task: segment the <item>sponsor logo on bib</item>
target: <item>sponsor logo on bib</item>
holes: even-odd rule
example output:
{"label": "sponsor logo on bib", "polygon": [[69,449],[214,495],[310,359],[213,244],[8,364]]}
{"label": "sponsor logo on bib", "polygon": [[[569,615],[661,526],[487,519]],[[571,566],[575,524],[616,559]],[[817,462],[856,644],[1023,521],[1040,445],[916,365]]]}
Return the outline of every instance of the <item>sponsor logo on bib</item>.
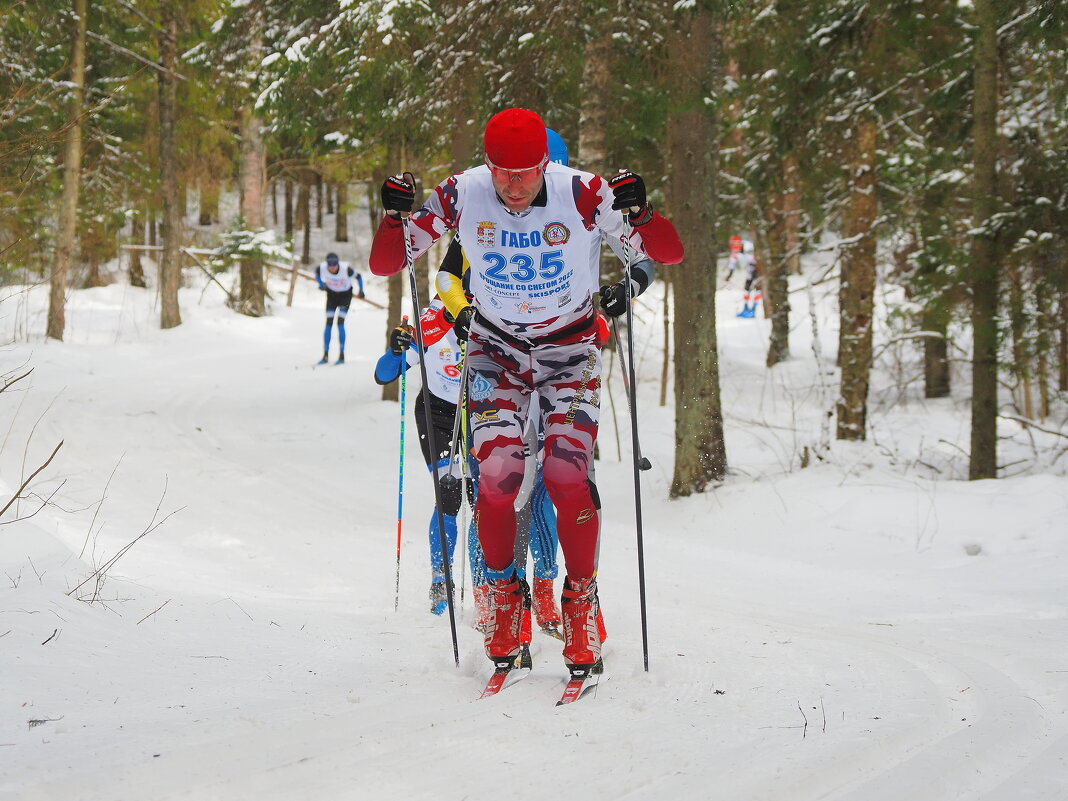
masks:
{"label": "sponsor logo on bib", "polygon": [[477,224],[476,233],[476,244],[482,247],[494,247],[496,240],[495,231],[496,225],[491,221],[481,221]]}
{"label": "sponsor logo on bib", "polygon": [[543,233],[543,238],[545,242],[551,246],[556,246],[566,244],[570,237],[570,231],[563,223],[557,222],[552,222],[545,226]]}
{"label": "sponsor logo on bib", "polygon": [[524,301],[516,304],[517,311],[521,313],[530,314],[537,313],[545,310],[546,306],[535,306],[532,301]]}

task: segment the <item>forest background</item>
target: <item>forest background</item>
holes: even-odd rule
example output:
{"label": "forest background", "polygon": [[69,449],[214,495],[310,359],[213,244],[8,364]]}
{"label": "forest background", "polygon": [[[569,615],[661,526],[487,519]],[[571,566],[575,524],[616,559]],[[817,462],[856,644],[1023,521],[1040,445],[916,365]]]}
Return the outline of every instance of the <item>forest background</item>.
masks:
{"label": "forest background", "polygon": [[[227,269],[238,259],[234,313],[266,314],[266,263],[279,258],[311,263],[308,232],[325,210],[335,215],[335,241],[347,241],[349,213],[366,192],[371,227],[377,224],[379,183],[402,168],[418,176],[421,190],[480,160],[481,126],[500,107],[534,108],[570,144],[572,166],[604,174],[625,166],[645,176],[655,204],[676,224],[688,252],[685,264],[660,271],[670,289],[674,326],[664,328],[674,360],[675,456],[672,496],[704,491],[727,474],[715,325],[716,262],[731,235],[744,234],[757,243],[769,329],[767,368],[791,359],[790,332],[806,322],[791,318],[789,283],[805,253],[829,248],[829,268],[807,283],[839,282],[839,325],[836,391],[823,435],[802,449],[801,466],[828,453],[831,439],[866,438],[876,292],[889,284],[902,290],[886,321],[889,341],[913,347],[925,398],[949,396],[955,376],[970,376],[970,478],[998,476],[998,422],[1058,431],[1068,388],[1068,125],[1068,6],[1058,1],[825,0],[736,3],[689,0],[579,0],[508,3],[483,0],[291,0],[169,0],[165,2],[7,1],[0,24],[0,283],[51,285],[47,330],[23,334],[62,340],[69,293],[116,279],[145,286],[140,249],[117,261],[123,245],[157,246],[160,327],[180,326],[182,270],[197,270],[184,249],[194,245],[213,251],[208,269]],[[240,196],[240,217],[218,235],[219,198],[229,192]],[[399,319],[405,280],[399,275],[390,283],[388,325]],[[202,231],[181,222],[195,203]]]}

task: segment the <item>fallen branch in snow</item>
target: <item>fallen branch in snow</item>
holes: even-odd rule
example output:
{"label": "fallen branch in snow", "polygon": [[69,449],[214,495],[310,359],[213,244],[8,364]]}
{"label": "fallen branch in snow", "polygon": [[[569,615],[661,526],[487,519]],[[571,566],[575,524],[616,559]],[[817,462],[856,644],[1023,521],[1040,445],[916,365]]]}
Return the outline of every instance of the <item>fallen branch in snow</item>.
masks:
{"label": "fallen branch in snow", "polygon": [[47,467],[64,443],[62,439],[46,461],[35,470],[22,484],[0,511],[0,518],[7,511],[14,502],[20,498],[21,494],[35,477],[43,470]]}
{"label": "fallen branch in snow", "polygon": [[797,706],[802,715],[804,721],[803,732],[803,740],[807,735],[807,730],[808,722],[807,717],[804,712],[798,700]]}
{"label": "fallen branch in snow", "polygon": [[28,720],[28,727],[31,729],[49,722],[56,722],[63,719],[62,715],[60,718],[50,719],[51,718],[39,719],[32,719]]}
{"label": "fallen branch in snow", "polygon": [[103,565],[97,569],[78,585],[66,593],[68,597],[72,596],[86,584],[95,579],[96,583],[92,596],[88,600],[89,604],[99,600],[99,593],[103,582],[108,572],[135,544],[161,526],[172,516],[186,507],[182,507],[169,513],[157,523],[156,518],[159,513],[167,492],[166,482],[164,489],[148,527],[122,548],[110,559]]}
{"label": "fallen branch in snow", "polygon": [[1014,415],[1006,414],[998,414],[999,418],[1019,423],[1026,428],[1033,428],[1045,433],[1061,437],[1068,439],[1068,435],[1063,432],[1050,429],[1042,426],[1036,423],[1032,420]]}
{"label": "fallen branch in snow", "polygon": [[[41,504],[36,510],[29,514],[18,517],[10,521],[6,521],[4,524],[14,523],[29,519],[33,517],[43,509],[51,504],[52,499],[66,483],[66,479],[45,498],[44,497]],[[24,497],[31,497],[31,493]]]}
{"label": "fallen branch in snow", "polygon": [[158,612],[169,603],[171,599],[170,598],[150,613],[137,622],[137,626],[138,625],[154,615]]}

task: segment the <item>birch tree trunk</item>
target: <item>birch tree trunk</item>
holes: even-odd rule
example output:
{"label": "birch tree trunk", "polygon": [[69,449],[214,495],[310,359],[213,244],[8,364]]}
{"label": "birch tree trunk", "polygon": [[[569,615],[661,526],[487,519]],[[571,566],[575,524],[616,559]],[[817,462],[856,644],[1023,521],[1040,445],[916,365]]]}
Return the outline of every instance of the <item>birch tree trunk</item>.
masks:
{"label": "birch tree trunk", "polygon": [[219,180],[215,175],[207,175],[202,178],[199,185],[199,208],[198,223],[202,226],[209,226],[218,221],[219,207],[219,195],[220,191]]}
{"label": "birch tree trunk", "polygon": [[[129,280],[131,286],[142,288],[146,287],[141,254],[141,250],[130,250]],[[131,221],[133,245],[144,245],[145,228],[143,217],[140,212],[134,212]]]}
{"label": "birch tree trunk", "polygon": [[1063,263],[1060,267],[1061,275],[1061,288],[1058,295],[1059,318],[1060,322],[1057,328],[1057,351],[1058,379],[1058,389],[1063,392],[1068,392],[1068,275],[1064,275],[1068,271]]}
{"label": "birch tree trunk", "polygon": [[969,476],[973,480],[997,477],[997,441],[996,437],[998,346],[997,314],[1000,267],[996,234],[988,228],[997,210],[997,124],[998,90],[997,13],[995,0],[974,0],[977,23],[974,70],[973,129],[973,230],[971,271],[973,348],[972,369],[971,430]]}
{"label": "birch tree trunk", "polygon": [[302,229],[302,245],[301,262],[306,265],[310,264],[310,237],[311,225],[310,202],[310,188],[309,177],[302,167],[299,183],[296,216],[296,224]]}
{"label": "birch tree trunk", "polygon": [[[262,124],[249,102],[241,111],[241,123],[240,180],[241,188],[240,209],[247,230],[256,231],[265,227],[265,206],[266,160],[262,132]],[[266,313],[266,290],[263,260],[256,258],[243,259],[240,267],[239,312],[256,318]],[[262,48],[254,44],[253,53],[260,53]]]}
{"label": "birch tree trunk", "polygon": [[174,72],[177,66],[178,10],[175,3],[165,2],[160,5],[161,25],[158,33],[161,70],[159,74],[160,156],[161,184],[163,208],[163,249],[159,270],[159,285],[162,329],[169,329],[181,324],[178,295],[181,279],[180,251],[182,236],[182,201],[178,189],[177,139],[176,128],[177,102],[177,79]]}
{"label": "birch tree trunk", "polygon": [[[789,306],[785,226],[785,192],[781,191],[773,196],[773,206],[770,210],[767,238],[767,259],[764,265],[764,274],[761,278],[765,313],[771,323],[766,363],[766,367],[771,367],[789,358]],[[785,175],[785,162],[782,169]]]}
{"label": "birch tree trunk", "polygon": [[460,87],[460,94],[453,100],[452,109],[454,122],[450,146],[450,157],[451,169],[454,174],[467,169],[478,162],[477,153],[477,127],[471,119],[471,101],[469,92]]}
{"label": "birch tree trunk", "polygon": [[675,30],[668,44],[673,109],[668,119],[666,137],[669,168],[667,195],[671,216],[686,250],[686,262],[675,270],[672,280],[675,306],[674,344],[675,358],[675,465],[670,494],[674,498],[702,491],[712,482],[725,476],[727,467],[720,394],[715,312],[716,266],[716,198],[719,134],[717,117],[705,101],[705,88],[716,84],[720,42],[709,11],[701,9],[677,14]]}
{"label": "birch tree trunk", "polygon": [[348,229],[348,184],[347,179],[342,179],[336,186],[335,227],[335,240],[339,242],[349,242]]}
{"label": "birch tree trunk", "polygon": [[84,98],[85,62],[85,46],[87,19],[87,0],[74,0],[74,29],[71,42],[71,68],[70,73],[71,95],[64,152],[63,187],[56,246],[50,283],[50,302],[46,328],[47,337],[62,341],[65,327],[65,300],[69,277],[71,257],[74,253],[81,170],[82,146],[81,116]]}
{"label": "birch tree trunk", "polygon": [[947,397],[950,393],[950,377],[948,357],[948,315],[942,303],[931,303],[925,308],[922,325],[924,330],[942,335],[939,337],[924,337],[924,385],[926,398],[936,398]]}
{"label": "birch tree trunk", "polygon": [[583,84],[584,88],[579,127],[578,158],[570,158],[571,166],[578,165],[581,169],[603,175],[608,168],[606,140],[610,111],[608,107],[611,89],[611,76],[610,71],[612,44],[610,32],[590,39],[585,46],[584,55]]}
{"label": "birch tree trunk", "polygon": [[291,177],[286,177],[284,181],[284,229],[286,240],[293,242],[294,230],[293,183]]}
{"label": "birch tree trunk", "polygon": [[316,172],[315,176],[316,198],[316,228],[320,230],[323,226],[323,181],[321,173]]}
{"label": "birch tree trunk", "polygon": [[841,368],[840,391],[837,406],[837,439],[859,441],[866,439],[866,416],[872,354],[872,333],[876,264],[875,222],[877,213],[875,163],[877,139],[877,125],[873,116],[865,115],[856,123],[850,204],[845,229],[847,244],[842,262],[839,355]]}

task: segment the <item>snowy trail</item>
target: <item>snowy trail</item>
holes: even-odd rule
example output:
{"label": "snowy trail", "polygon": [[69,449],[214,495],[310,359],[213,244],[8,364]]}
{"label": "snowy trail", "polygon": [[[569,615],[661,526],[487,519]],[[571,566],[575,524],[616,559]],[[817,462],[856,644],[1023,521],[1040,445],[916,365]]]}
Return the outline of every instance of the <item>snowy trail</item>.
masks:
{"label": "snowy trail", "polygon": [[[557,641],[538,636],[534,674],[490,701],[475,701],[489,668],[466,608],[458,610],[461,667],[454,668],[446,620],[426,613],[426,524],[432,490],[420,463],[407,474],[401,612],[393,613],[397,407],[381,403],[370,376],[377,350],[350,346],[345,367],[312,368],[320,299],[307,290],[294,308],[257,322],[195,308],[178,331],[151,334],[151,344],[18,346],[38,367],[9,439],[20,447],[40,416],[34,444],[64,437],[62,507],[0,532],[4,573],[21,579],[0,591],[0,667],[0,799],[108,799],[478,798],[502,793],[524,800],[591,786],[602,798],[641,799],[680,794],[699,798],[879,801],[1062,799],[1068,795],[1068,676],[1061,646],[1068,638],[1063,597],[1065,481],[1048,475],[981,485],[919,486],[877,466],[854,470],[859,457],[770,480],[735,479],[714,494],[668,503],[670,414],[649,401],[642,442],[655,467],[644,480],[652,671],[642,672],[629,466],[608,458],[596,468],[606,513],[601,565],[608,670],[593,699],[556,709],[564,677]],[[62,595],[87,566],[76,559],[109,473],[122,457],[91,538],[98,557],[112,554],[146,526],[167,482],[163,512],[184,508],[126,555],[110,584],[107,610]],[[383,313],[363,308],[348,323],[352,342],[379,342]],[[782,454],[736,447],[738,465],[773,464]],[[0,462],[9,485],[22,455],[9,445]],[[961,544],[982,540],[983,557],[966,557]],[[736,329],[747,354],[758,328]],[[419,448],[410,430],[407,459],[416,466]],[[941,522],[935,534],[923,526],[931,513]]]}

